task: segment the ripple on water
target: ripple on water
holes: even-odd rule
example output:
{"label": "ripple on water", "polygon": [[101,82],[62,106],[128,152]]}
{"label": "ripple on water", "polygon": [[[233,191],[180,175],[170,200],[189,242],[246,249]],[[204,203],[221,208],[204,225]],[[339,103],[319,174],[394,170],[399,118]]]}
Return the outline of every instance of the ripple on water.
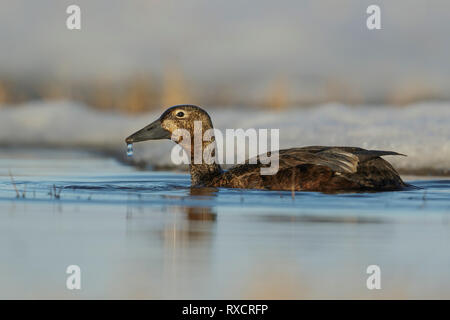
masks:
{"label": "ripple on water", "polygon": [[[449,274],[450,254],[447,248],[450,238],[450,179],[409,181],[422,188],[399,192],[335,194],[206,188],[190,188],[189,175],[170,172],[141,172],[109,160],[96,159],[79,162],[65,158],[60,161],[13,160],[0,164],[0,250],[3,258],[0,267],[9,272],[0,272],[0,297],[37,298],[71,298],[70,294],[59,281],[68,263],[79,263],[87,275],[85,286],[79,296],[85,298],[103,297],[108,298],[256,298],[263,294],[265,298],[371,298],[375,296],[364,287],[367,264],[380,264],[383,276],[383,290],[377,293],[376,298],[423,298],[450,297]],[[9,166],[14,174],[14,183],[7,174]],[[110,290],[113,278],[115,290]],[[16,188],[21,197],[16,199]]]}

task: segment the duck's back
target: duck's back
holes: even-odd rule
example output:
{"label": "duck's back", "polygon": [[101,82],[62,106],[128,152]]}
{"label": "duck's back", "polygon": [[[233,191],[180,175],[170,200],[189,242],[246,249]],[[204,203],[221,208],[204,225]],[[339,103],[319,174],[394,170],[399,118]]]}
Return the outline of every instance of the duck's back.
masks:
{"label": "duck's back", "polygon": [[386,155],[402,155],[395,152],[363,149],[354,147],[335,147],[311,146],[310,147],[294,148],[279,151],[279,169],[274,175],[261,175],[261,168],[270,166],[262,164],[258,159],[256,164],[247,163],[234,167],[204,184],[209,186],[252,189],[286,190],[305,191],[338,192],[379,191],[401,190],[407,186],[393,167],[386,161],[379,156]]}

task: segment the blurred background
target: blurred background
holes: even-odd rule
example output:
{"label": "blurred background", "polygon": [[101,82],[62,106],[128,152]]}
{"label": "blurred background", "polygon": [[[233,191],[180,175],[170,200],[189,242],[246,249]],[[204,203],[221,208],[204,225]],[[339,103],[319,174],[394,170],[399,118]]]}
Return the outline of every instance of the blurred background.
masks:
{"label": "blurred background", "polygon": [[[140,0],[126,1],[10,1],[0,0],[0,41],[3,49],[0,54],[0,147],[87,147],[112,154],[128,163],[152,164],[164,167],[171,166],[169,143],[139,144],[133,160],[124,158],[124,138],[155,119],[167,107],[178,104],[197,104],[209,111],[217,128],[280,128],[280,148],[302,145],[354,145],[366,148],[396,150],[410,157],[391,159],[397,168],[409,173],[449,174],[450,170],[450,66],[448,62],[450,50],[450,2],[441,0],[376,1],[381,10],[381,30],[369,30],[366,24],[368,7],[374,1],[346,0],[297,1],[291,0],[212,1],[200,0],[180,1]],[[66,25],[68,6],[73,4],[81,7],[81,30],[69,30]]]}
{"label": "blurred background", "polygon": [[[179,103],[195,103],[212,107],[234,105],[278,108],[313,105],[326,102],[339,102],[352,105],[365,104],[383,104],[404,105],[423,100],[444,100],[450,97],[449,30],[450,2],[443,0],[424,1],[420,0],[397,1],[333,0],[309,1],[284,0],[222,1],[193,0],[187,1],[159,0],[57,1],[53,0],[29,1],[20,0],[12,1],[1,0],[0,21],[0,106],[12,106],[33,100],[52,100],[65,99],[78,101],[98,110],[138,113]],[[74,3],[81,7],[82,30],[67,30],[66,25],[66,7]],[[381,30],[368,30],[366,26],[366,7],[376,2],[381,8]]]}

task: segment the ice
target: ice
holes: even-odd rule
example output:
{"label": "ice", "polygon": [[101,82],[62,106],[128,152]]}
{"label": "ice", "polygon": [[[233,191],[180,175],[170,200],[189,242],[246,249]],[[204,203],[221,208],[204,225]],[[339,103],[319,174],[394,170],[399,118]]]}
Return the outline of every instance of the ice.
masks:
{"label": "ice", "polygon": [[[277,112],[261,109],[237,108],[205,108],[210,114],[216,128],[223,130],[227,128],[280,128],[280,148],[311,145],[337,145],[358,146],[363,148],[395,151],[408,155],[408,157],[385,157],[398,169],[429,169],[446,170],[450,169],[450,102],[427,102],[404,107],[380,106],[348,106],[340,104],[329,104],[306,108],[292,108]],[[9,107],[0,106],[0,145],[45,147],[86,148],[102,151],[112,151],[118,155],[123,154],[123,139],[158,118],[164,109],[135,116],[116,113],[103,113],[73,102],[66,101],[49,103],[29,103],[21,106]],[[133,156],[136,161],[145,161],[157,165],[171,165],[170,153],[174,142],[161,140],[138,143],[133,146],[138,152]]]}

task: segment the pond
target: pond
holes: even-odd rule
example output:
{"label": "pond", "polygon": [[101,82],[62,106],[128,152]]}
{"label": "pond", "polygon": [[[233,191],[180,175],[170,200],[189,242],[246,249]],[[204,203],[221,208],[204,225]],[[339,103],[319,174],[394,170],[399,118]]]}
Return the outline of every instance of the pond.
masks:
{"label": "pond", "polygon": [[[202,188],[191,188],[187,173],[138,171],[111,158],[81,151],[24,149],[20,150],[1,149],[0,156],[0,298],[44,299],[49,298],[77,299],[110,298],[141,299],[208,299],[249,298],[253,299],[368,298],[450,298],[450,178],[403,177],[419,189],[399,192],[369,193],[326,195],[318,193]],[[67,290],[66,285],[66,267],[77,264],[81,270],[81,290]],[[381,269],[381,290],[367,290],[367,268],[375,264]]]}

